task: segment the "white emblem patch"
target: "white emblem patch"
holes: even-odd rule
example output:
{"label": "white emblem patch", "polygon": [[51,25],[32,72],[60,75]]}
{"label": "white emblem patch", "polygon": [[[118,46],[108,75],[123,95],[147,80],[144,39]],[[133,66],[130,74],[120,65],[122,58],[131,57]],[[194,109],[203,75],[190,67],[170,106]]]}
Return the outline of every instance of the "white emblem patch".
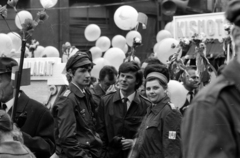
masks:
{"label": "white emblem patch", "polygon": [[176,139],[176,131],[169,131],[169,139],[174,140]]}

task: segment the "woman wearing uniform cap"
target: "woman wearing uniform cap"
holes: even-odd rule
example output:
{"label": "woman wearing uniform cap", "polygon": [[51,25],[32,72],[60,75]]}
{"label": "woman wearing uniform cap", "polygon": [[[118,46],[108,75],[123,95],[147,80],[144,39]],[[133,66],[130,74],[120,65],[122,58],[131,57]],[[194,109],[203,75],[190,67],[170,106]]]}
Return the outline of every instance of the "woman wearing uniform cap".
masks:
{"label": "woman wearing uniform cap", "polygon": [[145,87],[147,96],[152,103],[152,106],[148,108],[147,114],[144,119],[139,129],[138,136],[137,140],[129,157],[132,158],[177,158],[181,156],[180,133],[181,114],[174,106],[171,102],[167,94],[167,85],[169,81],[169,76],[168,69],[164,66],[155,64],[147,66],[144,72],[144,77],[146,78]]}
{"label": "woman wearing uniform cap", "polygon": [[18,140],[24,140],[21,138],[21,134],[13,124],[10,117],[5,111],[1,110],[0,111],[0,157],[3,158],[35,158],[35,157],[31,151],[23,144],[19,141],[15,141],[17,136]]}

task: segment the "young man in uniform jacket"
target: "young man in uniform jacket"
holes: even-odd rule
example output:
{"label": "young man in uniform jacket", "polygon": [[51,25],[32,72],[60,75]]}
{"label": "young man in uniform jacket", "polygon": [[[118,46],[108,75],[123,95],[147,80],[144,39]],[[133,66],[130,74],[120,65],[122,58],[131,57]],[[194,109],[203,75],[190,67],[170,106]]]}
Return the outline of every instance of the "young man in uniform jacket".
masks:
{"label": "young man in uniform jacket", "polygon": [[103,150],[101,157],[112,158],[127,158],[133,143],[133,140],[141,123],[143,118],[147,112],[147,108],[151,105],[150,101],[138,94],[137,90],[142,83],[143,74],[139,67],[137,63],[133,62],[125,62],[120,66],[119,71],[119,81],[120,89],[114,92],[110,93],[103,97],[102,97],[99,109],[100,120],[100,126],[99,133],[104,143]]}
{"label": "young man in uniform jacket", "polygon": [[[38,158],[49,158],[55,150],[54,132],[54,120],[49,110],[40,103],[30,98],[21,90],[18,100],[18,105],[16,111],[16,119],[20,120],[24,120],[23,123],[17,122],[17,123],[21,130],[23,135],[24,143],[36,156]],[[12,67],[18,65],[14,59],[6,57],[0,57],[0,95],[1,109],[5,110],[9,114],[11,114],[12,108],[14,102],[13,93],[13,87],[11,79],[11,73]]]}
{"label": "young man in uniform jacket", "polygon": [[69,86],[69,90],[63,93],[63,95],[58,98],[58,100],[54,106],[52,112],[55,119],[55,135],[57,148],[55,153],[61,158],[98,158],[101,152],[102,142],[99,136],[95,131],[94,124],[94,101],[92,101],[91,95],[90,91],[85,87],[89,85],[91,78],[90,73],[92,69],[93,64],[90,60],[88,55],[80,53],[77,53],[71,57],[68,61],[66,65],[67,76],[70,82]]}

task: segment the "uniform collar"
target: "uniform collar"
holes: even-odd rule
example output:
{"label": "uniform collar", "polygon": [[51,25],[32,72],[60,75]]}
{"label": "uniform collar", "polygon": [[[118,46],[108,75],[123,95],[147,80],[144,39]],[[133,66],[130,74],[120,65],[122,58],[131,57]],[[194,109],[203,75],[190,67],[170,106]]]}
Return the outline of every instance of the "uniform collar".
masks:
{"label": "uniform collar", "polygon": [[85,92],[84,88],[82,91],[76,84],[75,84],[71,82],[69,85],[69,87],[70,91],[77,95],[78,97],[82,98],[86,95],[84,94]]}
{"label": "uniform collar", "polygon": [[231,62],[230,62],[222,72],[223,76],[226,78],[230,80],[230,82],[233,82],[233,84],[238,84],[240,80],[240,76],[238,72],[240,69],[240,63],[235,59]]}
{"label": "uniform collar", "polygon": [[155,116],[156,115],[164,108],[166,104],[170,102],[170,100],[168,96],[165,96],[159,103],[154,106],[150,107],[150,110],[149,108],[148,113],[152,112]]}
{"label": "uniform collar", "polygon": [[[115,93],[113,97],[113,102],[115,102],[121,100],[122,100],[121,95],[120,89],[118,89]],[[139,94],[136,90],[136,92],[134,92],[132,97],[133,97],[132,101],[138,104],[140,104],[140,101]],[[129,101],[131,98],[129,100],[129,98],[128,96]]]}

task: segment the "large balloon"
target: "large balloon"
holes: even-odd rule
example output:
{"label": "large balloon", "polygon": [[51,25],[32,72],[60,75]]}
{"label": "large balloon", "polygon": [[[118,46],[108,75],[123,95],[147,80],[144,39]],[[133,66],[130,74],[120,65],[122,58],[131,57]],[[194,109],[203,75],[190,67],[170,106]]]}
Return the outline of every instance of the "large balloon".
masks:
{"label": "large balloon", "polygon": [[103,36],[99,38],[96,42],[96,46],[98,47],[104,52],[110,48],[111,44],[111,42],[109,38],[105,36]]}
{"label": "large balloon", "polygon": [[59,55],[60,57],[59,52],[55,47],[51,46],[47,46],[43,51],[41,55],[41,57],[59,57]]}
{"label": "large balloon", "polygon": [[157,53],[158,48],[160,44],[160,42],[156,43],[154,46],[154,50],[153,48],[154,53]]}
{"label": "large balloon", "polygon": [[126,41],[125,37],[124,37],[121,35],[117,35],[113,37],[115,38],[112,39],[112,46],[118,48],[122,49],[123,48],[125,47]]}
{"label": "large balloon", "polygon": [[92,47],[90,50],[90,51],[92,55],[92,59],[94,60],[101,57],[102,55],[102,50],[98,47]]}
{"label": "large balloon", "polygon": [[167,38],[163,40],[162,40],[157,48],[156,53],[157,54],[157,58],[162,62],[166,64],[168,59],[169,59],[170,56],[176,53],[177,53],[178,49],[179,48],[174,47],[176,48],[173,48],[173,45],[177,46],[179,43],[178,41],[172,38]]}
{"label": "large balloon", "polygon": [[105,66],[107,65],[111,65],[106,59],[102,58],[98,58],[98,59],[93,60],[94,65],[95,64],[91,72],[91,76],[95,77],[97,80],[99,78],[99,74],[101,69]]}
{"label": "large balloon", "polygon": [[16,26],[20,29],[22,29],[22,25],[25,21],[27,19],[31,19],[32,21],[33,18],[30,12],[24,10],[22,11],[21,11],[18,13],[17,14],[15,17],[15,22]]}
{"label": "large balloon", "polygon": [[9,56],[9,53],[10,55],[12,49],[13,49],[12,41],[10,37],[8,35],[1,33],[0,34],[0,57],[3,56]]}
{"label": "large balloon", "polygon": [[164,39],[168,38],[172,38],[172,34],[168,31],[166,30],[162,30],[158,32],[157,37],[157,42],[159,42],[163,40]]}
{"label": "large balloon", "polygon": [[129,47],[126,43],[125,46],[122,48],[121,49],[125,52],[123,53],[127,53],[129,48]]}
{"label": "large balloon", "polygon": [[130,6],[125,6],[127,5],[123,6],[122,6],[117,9],[114,15],[114,19],[115,23],[120,29],[125,30],[130,30],[134,28],[135,28],[138,23],[137,18],[138,20],[138,14],[137,10]]}
{"label": "large balloon", "polygon": [[173,22],[170,22],[166,24],[164,30],[165,30],[169,31],[173,36],[174,31],[173,33]]}
{"label": "large balloon", "polygon": [[46,9],[51,8],[55,6],[57,4],[58,0],[40,0],[40,2],[44,9],[45,8]]}
{"label": "large balloon", "polygon": [[118,71],[119,66],[123,63],[123,61],[125,58],[125,54],[121,49],[117,48],[112,48],[110,49],[105,53],[104,58],[105,59],[109,61],[111,65],[115,67]]}
{"label": "large balloon", "polygon": [[85,38],[89,41],[95,41],[99,38],[101,34],[101,30],[99,26],[95,24],[91,24],[87,26],[84,33],[85,34]]}
{"label": "large balloon", "polygon": [[40,46],[37,46],[36,50],[34,52],[34,57],[36,58],[41,57],[41,55],[45,48],[44,47],[39,45]]}
{"label": "large balloon", "polygon": [[185,91],[186,91],[183,85],[179,82],[174,80],[170,80],[170,82],[168,84],[168,94],[172,103],[177,107],[180,108],[183,106],[186,100],[186,96],[187,96]]}
{"label": "large balloon", "polygon": [[134,38],[140,38],[138,39],[142,40],[142,38],[141,34],[137,31],[130,31],[126,36],[127,43],[129,46],[133,46],[133,42]]}
{"label": "large balloon", "polygon": [[11,32],[7,34],[11,39],[11,41],[12,39],[13,49],[18,50],[20,49],[22,42],[21,37],[18,33],[14,32]]}

